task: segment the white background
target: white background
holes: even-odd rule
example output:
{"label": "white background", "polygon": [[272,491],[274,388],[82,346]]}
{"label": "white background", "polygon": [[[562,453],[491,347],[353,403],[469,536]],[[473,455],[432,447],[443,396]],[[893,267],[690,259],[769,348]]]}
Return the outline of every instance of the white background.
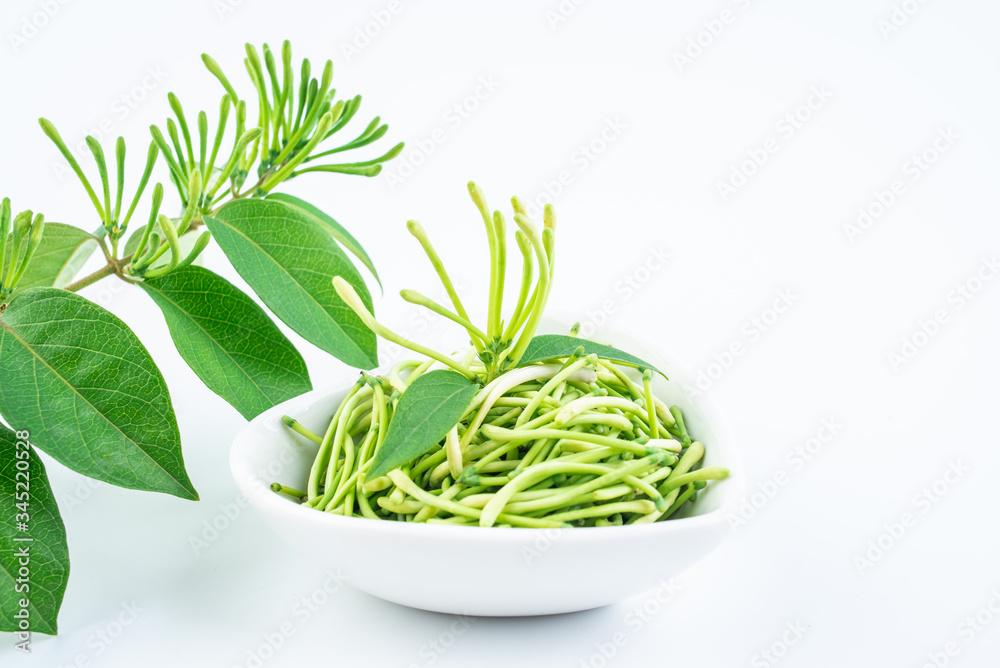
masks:
{"label": "white background", "polygon": [[[513,193],[534,200],[568,174],[558,195],[560,269],[551,304],[582,319],[638,331],[705,374],[741,445],[751,493],[764,486],[729,542],[680,579],[681,590],[664,606],[639,597],[605,609],[552,618],[477,620],[453,638],[453,618],[401,608],[344,588],[306,618],[295,605],[328,577],[277,539],[249,509],[197,554],[190,542],[237,497],[227,462],[229,443],[245,421],[202,386],[175,353],[160,314],[141,292],[107,281],[84,291],[127,321],[151,350],[170,386],[199,503],[90,483],[47,459],[69,535],[72,571],[55,638],[36,636],[29,658],[12,651],[13,636],[0,637],[3,666],[241,666],[287,620],[295,630],[266,665],[437,666],[767,666],[761,651],[773,646],[783,666],[921,666],[954,641],[950,666],[993,666],[1000,651],[1000,619],[973,629],[964,622],[991,604],[1000,611],[996,348],[1000,283],[987,262],[1000,250],[996,221],[1000,5],[985,0],[800,2],[563,2],[516,2],[400,1],[397,13],[365,43],[358,35],[389,3],[238,0],[155,3],[67,0],[34,34],[27,27],[43,1],[7,0],[0,14],[1,189],[15,204],[88,229],[98,223],[79,183],[57,175],[58,155],[35,123],[44,114],[74,143],[109,119],[113,133],[126,136],[138,171],[153,122],[163,122],[171,89],[190,110],[216,110],[221,90],[197,57],[208,50],[244,92],[243,42],[292,40],[297,57],[333,58],[338,91],[365,96],[355,129],[377,114],[390,124],[389,135],[365,156],[405,139],[408,149],[377,178],[307,175],[286,188],[329,211],[361,240],[383,274],[386,292],[375,304],[381,318],[406,335],[426,337],[416,311],[397,298],[403,286],[435,294],[434,277],[403,226],[412,217],[425,225],[469,299],[486,294],[485,241],[464,182],[476,178],[496,207]],[[293,336],[307,357],[317,388],[353,371]],[[886,211],[852,240],[846,228],[898,178],[904,189]],[[726,199],[718,187],[771,137],[778,149]],[[809,462],[793,461],[795,451],[820,432],[825,419],[837,425]],[[220,250],[212,246],[205,263],[236,281]],[[931,337],[917,334],[937,310],[946,318]],[[884,35],[896,2],[913,12]],[[388,178],[405,164],[421,163],[395,189]],[[914,337],[921,347],[902,364],[890,361]],[[687,64],[676,60],[693,38],[705,44]],[[784,290],[793,305],[777,317],[769,309]],[[610,660],[599,655],[619,631],[624,641]],[[956,137],[942,154],[932,149],[941,130]],[[779,122],[796,111],[805,120],[791,133]],[[912,159],[927,150],[934,163],[914,173]],[[792,645],[782,645],[789,624],[806,629]],[[638,625],[632,610],[645,604],[655,611]],[[829,98],[802,109],[814,87]],[[164,77],[143,91],[147,67]],[[9,35],[32,34],[16,48]],[[712,24],[727,9],[728,25]]]}

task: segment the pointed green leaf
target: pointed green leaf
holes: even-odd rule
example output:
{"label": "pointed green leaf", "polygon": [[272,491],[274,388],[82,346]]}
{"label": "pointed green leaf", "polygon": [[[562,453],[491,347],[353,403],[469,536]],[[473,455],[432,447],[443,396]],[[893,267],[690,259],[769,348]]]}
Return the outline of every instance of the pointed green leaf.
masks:
{"label": "pointed green leaf", "polygon": [[[72,283],[80,271],[98,248],[97,242],[93,240],[87,240],[77,247],[72,254],[67,259],[56,279],[51,287],[64,287]],[[33,287],[48,287],[43,283],[39,283],[31,286],[20,285],[19,288]]]}
{"label": "pointed green leaf", "polygon": [[610,346],[566,335],[541,335],[533,337],[516,366],[521,367],[533,363],[566,357],[582,346],[585,355],[595,353],[601,357],[607,359],[631,366],[650,369],[659,373],[666,379],[666,374],[661,371],[651,364],[635,356]]}
{"label": "pointed green leaf", "polygon": [[[13,432],[0,424],[0,632],[22,631],[20,612],[27,609],[29,631],[53,635],[57,634],[57,618],[67,583],[70,567],[65,528],[42,462],[37,453],[25,439],[18,439]],[[25,584],[18,581],[22,557],[17,554],[26,548],[29,554],[30,590],[17,590]]]}
{"label": "pointed green leaf", "polygon": [[[61,287],[70,283],[75,275],[97,247],[96,237],[82,230],[73,226],[52,222],[46,222],[43,237],[18,285],[18,292],[33,287]],[[3,276],[9,264],[10,253],[4,257]]]}
{"label": "pointed green leaf", "polygon": [[369,256],[357,240],[334,219],[309,203],[287,194],[281,193],[272,193],[265,199],[283,202],[300,210],[314,218],[317,223],[329,232],[332,237],[360,260],[372,274],[381,288],[382,285],[380,278]]}
{"label": "pointed green leaf", "polygon": [[318,225],[313,218],[300,210],[282,202],[257,199],[235,200],[223,206],[215,217],[204,217],[208,228],[235,268],[272,312],[302,337],[350,365],[368,370],[377,363],[375,335],[337,295],[331,281],[338,274],[354,286],[367,307],[371,309],[371,298],[357,269],[325,229]]}
{"label": "pointed green leaf", "polygon": [[442,441],[466,411],[478,388],[463,375],[454,371],[441,369],[428,372],[418,377],[403,393],[390,421],[386,436],[375,455],[373,463],[367,477],[371,479],[381,476],[423,454]]}
{"label": "pointed green leaf", "polygon": [[187,267],[158,278],[148,279],[139,285],[161,309],[178,352],[206,385],[229,403],[248,419],[275,405],[312,389],[304,359],[263,310],[251,298],[219,275],[199,267]]}
{"label": "pointed green leaf", "polygon": [[8,423],[31,433],[33,443],[61,463],[85,475],[127,488],[163,492],[184,498],[198,499],[184,467],[177,424],[165,381],[150,356],[133,332],[119,318],[76,294],[55,288],[31,288],[15,297],[0,319],[0,411]]}

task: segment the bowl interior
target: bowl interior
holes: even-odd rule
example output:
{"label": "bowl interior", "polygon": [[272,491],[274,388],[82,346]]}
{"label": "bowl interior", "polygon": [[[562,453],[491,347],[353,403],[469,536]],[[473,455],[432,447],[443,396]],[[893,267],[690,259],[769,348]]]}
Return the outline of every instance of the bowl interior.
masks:
{"label": "bowl interior", "polygon": [[[300,508],[293,500],[271,492],[267,487],[274,481],[303,490],[318,447],[310,441],[292,433],[279,422],[282,415],[289,415],[317,434],[324,433],[335,410],[356,378],[351,372],[337,383],[323,389],[315,390],[273,408],[254,419],[234,443],[231,460],[234,476],[244,491],[256,497],[253,501],[270,505],[281,504],[286,510],[316,513],[312,509]],[[708,396],[689,390],[695,386],[693,378],[685,368],[659,351],[658,347],[629,333],[608,328],[595,328],[591,339],[607,343],[638,356],[668,374],[669,381],[654,373],[654,394],[669,405],[678,405],[682,410],[690,434],[705,444],[706,454],[701,466],[724,466],[730,470],[730,478],[712,482],[672,520],[655,525],[662,526],[699,519],[715,518],[730,511],[742,498],[744,483],[741,462],[726,423]],[[573,319],[557,317],[544,320],[539,330],[543,333],[566,333]],[[638,372],[628,369],[635,379],[640,379]],[[362,521],[370,521],[362,518],[337,518]]]}

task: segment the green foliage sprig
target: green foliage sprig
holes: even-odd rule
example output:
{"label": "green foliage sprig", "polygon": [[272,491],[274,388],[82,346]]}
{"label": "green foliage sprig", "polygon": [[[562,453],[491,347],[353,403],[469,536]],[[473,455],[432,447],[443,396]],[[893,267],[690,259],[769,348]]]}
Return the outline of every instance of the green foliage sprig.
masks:
{"label": "green foliage sprig", "polygon": [[0,204],[0,314],[4,310],[7,298],[12,294],[23,277],[32,258],[42,241],[45,222],[41,214],[33,216],[31,210],[23,211],[12,220],[10,198],[4,198]]}
{"label": "green foliage sprig", "polygon": [[[98,178],[89,177],[52,122],[40,118],[41,128],[76,174],[97,215],[98,225],[82,227],[50,222],[28,210],[13,216],[7,198],[0,204],[0,416],[17,431],[0,426],[0,574],[17,572],[16,540],[30,535],[37,558],[32,577],[43,589],[31,593],[29,630],[54,634],[70,565],[64,529],[35,448],[83,475],[124,487],[198,499],[184,466],[178,426],[166,384],[148,351],[123,321],[75,292],[110,277],[138,287],[160,308],[179,354],[206,385],[248,418],[313,387],[301,355],[256,300],[198,262],[213,237],[235,268],[279,320],[311,342],[352,365],[370,369],[376,361],[376,338],[335,294],[331,279],[342,276],[370,312],[372,299],[350,253],[378,279],[369,255],[342,225],[315,206],[274,190],[292,178],[315,171],[372,177],[403,148],[400,143],[376,158],[340,163],[340,154],[360,149],[382,138],[389,128],[377,116],[353,138],[331,148],[323,144],[347,127],[360,108],[361,96],[337,100],[331,60],[315,78],[308,58],[301,62],[296,83],[290,42],[283,42],[278,59],[265,43],[261,51],[248,43],[244,61],[253,93],[244,99],[216,61],[204,54],[203,62],[224,88],[212,135],[206,110],[189,117],[173,91],[167,97],[170,114],[162,126],[152,125],[143,169],[130,198],[126,198],[126,142],[120,136],[114,144],[113,166],[99,141],[86,137]],[[16,614],[22,607],[13,585],[0,587],[0,631],[25,630]],[[154,176],[161,164],[179,197],[178,217],[165,214],[164,187]],[[99,248],[104,263],[84,276],[77,275]],[[31,477],[32,497],[19,492],[21,472]],[[248,123],[248,106],[257,108],[257,124]]]}

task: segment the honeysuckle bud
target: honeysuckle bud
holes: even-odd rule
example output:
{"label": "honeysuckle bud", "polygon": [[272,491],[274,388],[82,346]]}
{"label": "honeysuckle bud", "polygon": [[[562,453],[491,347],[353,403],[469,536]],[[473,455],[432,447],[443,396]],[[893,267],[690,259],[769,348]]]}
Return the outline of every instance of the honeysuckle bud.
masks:
{"label": "honeysuckle bud", "polygon": [[202,179],[201,172],[197,169],[193,169],[189,180],[187,189],[188,203],[180,223],[177,227],[177,231],[178,235],[183,235],[188,229],[195,216],[200,209],[202,189]]}
{"label": "honeysuckle bud", "polygon": [[225,89],[230,97],[232,101],[238,101],[239,98],[229,81],[216,61],[207,54],[202,54],[202,60],[208,70],[218,79]]}
{"label": "honeysuckle bud", "polygon": [[168,103],[172,110],[178,118],[178,122],[184,124],[184,115],[182,106],[176,95],[172,92],[168,92]]}
{"label": "honeysuckle bud", "polygon": [[287,87],[286,91],[290,96],[293,71],[291,66],[292,52],[291,44],[289,40],[284,40],[281,52],[283,68],[283,75]]}
{"label": "honeysuckle bud", "polygon": [[45,221],[43,215],[41,213],[36,214],[30,228],[29,253],[33,252],[41,242],[44,230]]}
{"label": "honeysuckle bud", "polygon": [[123,137],[119,136],[116,141],[115,147],[116,169],[116,185],[117,183],[115,206],[114,212],[111,217],[116,226],[120,219],[122,199],[124,190],[125,172],[126,145]]}
{"label": "honeysuckle bud", "polygon": [[531,257],[531,245],[527,236],[519,228],[515,233],[515,239],[519,249],[526,260],[530,263]]}
{"label": "honeysuckle bud", "polygon": [[426,232],[419,222],[410,219],[406,224],[407,229],[411,234],[421,242],[425,239],[427,239]]}
{"label": "honeysuckle bud", "polygon": [[339,297],[364,320],[363,313],[370,315],[369,311],[352,285],[340,276],[333,277],[333,285]]}
{"label": "honeysuckle bud", "polygon": [[262,48],[264,64],[273,85],[277,93],[279,86],[277,79],[276,61],[270,47],[265,43]]}
{"label": "honeysuckle bud", "polygon": [[410,289],[404,289],[400,291],[400,295],[403,300],[413,304],[421,305],[431,300],[429,300],[417,291]]}
{"label": "honeysuckle bud", "polygon": [[[38,247],[42,240],[45,222],[43,214],[36,214],[25,233],[27,237],[27,246],[23,257],[19,260],[15,275],[8,285],[8,289],[13,290],[16,286],[27,269],[35,251]],[[23,219],[25,221],[29,221],[32,213],[28,211]],[[11,258],[12,264],[19,259],[15,256]]]}
{"label": "honeysuckle bud", "polygon": [[520,214],[526,216],[528,212],[523,203],[517,196],[511,198],[512,209],[513,208],[516,214]]}
{"label": "honeysuckle bud", "polygon": [[186,257],[182,260],[178,266],[178,269],[188,266],[194,262],[207,246],[211,239],[211,232],[206,230],[199,236],[191,250]]}
{"label": "honeysuckle bud", "polygon": [[31,227],[33,213],[29,210],[20,212],[13,220],[12,244],[16,250],[21,244]]}
{"label": "honeysuckle bud", "polygon": [[198,112],[197,123],[199,135],[199,144],[200,148],[199,163],[199,168],[204,169],[207,144],[208,124],[208,118],[206,113],[203,110]]}
{"label": "honeysuckle bud", "polygon": [[236,103],[235,110],[235,114],[237,122],[237,130],[238,134],[242,134],[245,130],[246,118],[247,113],[245,100],[240,100]]}
{"label": "honeysuckle bud", "polygon": [[484,194],[480,187],[474,181],[469,181],[467,186],[470,195],[474,203],[482,215],[485,221],[489,222],[491,217],[489,212],[489,208]]}
{"label": "honeysuckle bud", "polygon": [[551,203],[546,203],[543,216],[544,228],[555,231],[556,225],[556,215],[555,210]]}
{"label": "honeysuckle bud", "polygon": [[502,242],[505,238],[506,232],[506,222],[504,217],[500,211],[495,211],[493,215],[494,229],[495,229],[498,241]]}
{"label": "honeysuckle bud", "polygon": [[539,236],[537,228],[535,225],[525,214],[518,213],[514,215],[514,220],[522,232],[533,245],[539,242]]}
{"label": "honeysuckle bud", "polygon": [[260,104],[267,107],[268,101],[265,95],[266,91],[263,72],[259,55],[254,45],[246,43],[245,47],[247,58],[245,61],[246,68],[257,90],[260,97]]}
{"label": "honeysuckle bud", "polygon": [[160,206],[163,202],[163,184],[157,183],[153,188],[153,200],[150,204],[150,210],[155,212],[149,222],[152,223],[156,215],[160,210]]}
{"label": "honeysuckle bud", "polygon": [[327,60],[325,64],[321,79],[320,88],[323,91],[328,90],[332,82],[333,72],[333,64],[332,60]]}
{"label": "honeysuckle bud", "polygon": [[336,122],[340,120],[343,114],[345,108],[345,104],[343,100],[339,100],[334,105],[330,107],[329,112],[331,119],[331,125]]}

